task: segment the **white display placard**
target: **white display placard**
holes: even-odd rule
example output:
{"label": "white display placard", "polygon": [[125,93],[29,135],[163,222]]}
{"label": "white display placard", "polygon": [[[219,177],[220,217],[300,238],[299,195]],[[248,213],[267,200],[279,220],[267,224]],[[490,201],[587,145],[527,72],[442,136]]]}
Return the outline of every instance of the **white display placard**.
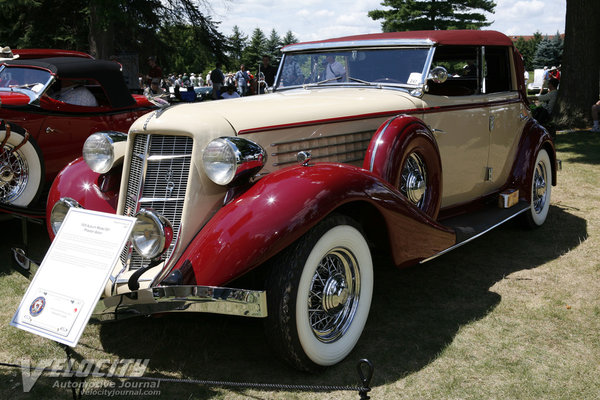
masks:
{"label": "white display placard", "polygon": [[75,208],[71,208],[26,292],[12,320],[10,325],[73,347],[77,344],[104,289],[110,275],[130,234],[136,218]]}

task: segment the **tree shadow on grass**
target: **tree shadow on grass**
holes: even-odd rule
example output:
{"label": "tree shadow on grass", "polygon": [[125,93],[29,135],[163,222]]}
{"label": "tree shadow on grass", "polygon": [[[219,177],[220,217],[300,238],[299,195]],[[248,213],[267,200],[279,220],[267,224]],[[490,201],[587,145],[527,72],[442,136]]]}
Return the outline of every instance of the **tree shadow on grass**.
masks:
{"label": "tree shadow on grass", "polygon": [[[384,261],[376,262],[376,284],[370,317],[362,337],[352,354],[343,362],[316,375],[300,374],[278,360],[267,346],[261,320],[213,315],[171,315],[160,318],[133,319],[104,325],[99,329],[104,350],[122,358],[150,358],[149,367],[157,377],[175,373],[192,379],[293,384],[358,385],[356,366],[358,359],[367,358],[375,365],[374,385],[395,380],[426,367],[449,344],[462,326],[486,316],[501,300],[501,296],[489,290],[491,286],[513,272],[535,268],[568,252],[587,238],[586,221],[557,206],[551,206],[549,218],[544,227],[531,231],[522,229],[515,220],[458,249],[428,263],[399,271]],[[176,397],[196,392],[197,387],[187,385],[165,386],[163,392]]]}
{"label": "tree shadow on grass", "polygon": [[575,157],[569,158],[569,162],[591,164],[600,164],[600,133],[594,133],[588,130],[578,130],[570,132],[558,134],[555,143],[557,150],[568,153],[575,153]]}

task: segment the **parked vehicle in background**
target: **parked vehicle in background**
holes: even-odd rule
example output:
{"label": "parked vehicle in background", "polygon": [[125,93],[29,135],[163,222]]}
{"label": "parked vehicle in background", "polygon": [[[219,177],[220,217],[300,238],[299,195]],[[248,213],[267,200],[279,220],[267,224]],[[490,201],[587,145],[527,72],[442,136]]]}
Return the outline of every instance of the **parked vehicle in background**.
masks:
{"label": "parked vehicle in background", "polygon": [[[557,165],[553,141],[544,128],[531,118],[523,78],[523,61],[509,38],[497,31],[454,31],[375,33],[285,46],[273,94],[216,102],[178,105],[145,115],[133,124],[127,136],[110,132],[92,134],[81,157],[65,168],[54,182],[48,199],[47,218],[49,234],[54,237],[71,206],[136,217],[137,223],[97,307],[95,318],[105,320],[167,312],[199,311],[265,318],[267,335],[274,350],[296,368],[312,371],[338,363],[352,351],[367,323],[377,271],[373,264],[373,254],[389,254],[397,267],[425,262],[476,238],[509,219],[519,216],[530,227],[542,226],[548,214],[552,186],[556,184]],[[267,277],[252,284],[249,275]]]}
{"label": "parked vehicle in background", "polygon": [[[0,203],[27,208],[39,198],[47,182],[51,182],[60,170],[81,153],[82,146],[87,137],[94,132],[109,129],[125,133],[134,120],[156,107],[144,97],[130,94],[124,82],[119,63],[108,61],[94,60],[84,53],[75,52],[31,49],[13,51],[19,57],[14,60],[3,61],[0,65],[0,183]],[[48,58],[33,58],[48,55],[60,56]]]}

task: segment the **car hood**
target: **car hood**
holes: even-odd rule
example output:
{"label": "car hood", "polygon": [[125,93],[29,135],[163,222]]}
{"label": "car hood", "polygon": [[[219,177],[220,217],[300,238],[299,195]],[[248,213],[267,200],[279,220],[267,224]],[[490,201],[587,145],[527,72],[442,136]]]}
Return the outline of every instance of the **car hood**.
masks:
{"label": "car hood", "polygon": [[[164,129],[168,126],[178,131],[187,129],[182,126],[187,120],[194,125],[209,126],[211,122],[226,121],[237,134],[276,129],[300,123],[324,123],[351,118],[361,118],[391,115],[418,108],[421,102],[402,90],[367,88],[330,88],[297,89],[241,98],[180,105],[169,108],[160,115],[155,121],[160,124],[160,128],[151,121],[138,121],[132,129],[146,125],[147,130],[152,130],[154,126],[159,129]],[[190,126],[186,128],[195,131],[194,127]]]}

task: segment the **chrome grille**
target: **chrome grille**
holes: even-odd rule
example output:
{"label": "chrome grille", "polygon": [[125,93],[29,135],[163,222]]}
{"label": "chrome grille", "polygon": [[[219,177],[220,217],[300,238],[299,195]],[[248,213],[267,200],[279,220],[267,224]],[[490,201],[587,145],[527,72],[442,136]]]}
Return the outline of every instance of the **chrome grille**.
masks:
{"label": "chrome grille", "polygon": [[363,160],[374,132],[370,131],[364,131],[302,139],[291,141],[284,141],[271,144],[274,150],[271,154],[273,162],[273,166],[281,166],[296,163],[296,156],[299,151],[311,151],[311,159],[323,162],[332,162],[349,163]]}
{"label": "chrome grille", "polygon": [[[135,136],[125,205],[124,215],[133,216],[140,208],[152,209],[164,216],[172,223],[174,236],[170,247],[166,253],[166,259],[170,257],[176,244],[181,224],[187,182],[191,166],[191,158],[193,143],[192,138],[181,136],[173,136],[140,134]],[[141,258],[128,243],[120,257],[124,265],[130,257],[129,269],[138,269],[148,264],[149,260]]]}

